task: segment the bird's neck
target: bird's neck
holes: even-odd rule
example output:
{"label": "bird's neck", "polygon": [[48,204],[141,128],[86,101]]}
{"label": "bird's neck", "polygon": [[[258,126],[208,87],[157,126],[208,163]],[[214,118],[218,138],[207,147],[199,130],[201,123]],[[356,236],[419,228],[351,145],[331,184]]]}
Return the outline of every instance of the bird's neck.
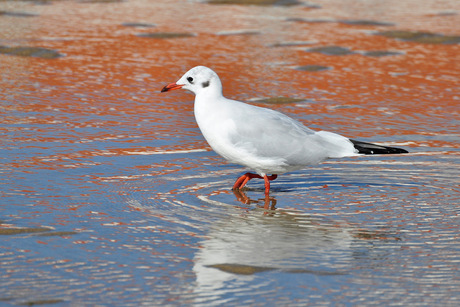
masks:
{"label": "bird's neck", "polygon": [[200,91],[200,93],[196,94],[194,106],[194,112],[196,120],[202,132],[206,124],[205,123],[216,119],[223,108],[225,108],[226,100],[223,96],[221,91],[217,91],[208,89],[204,91]]}
{"label": "bird's neck", "polygon": [[195,103],[204,104],[213,104],[221,100],[222,100],[223,97],[221,88],[209,88],[203,90],[196,94],[195,101]]}

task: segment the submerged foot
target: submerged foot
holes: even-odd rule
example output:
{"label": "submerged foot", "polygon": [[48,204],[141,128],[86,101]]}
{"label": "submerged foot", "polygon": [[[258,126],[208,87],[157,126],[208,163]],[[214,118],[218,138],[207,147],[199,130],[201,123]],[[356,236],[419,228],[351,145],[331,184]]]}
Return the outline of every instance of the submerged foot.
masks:
{"label": "submerged foot", "polygon": [[245,173],[245,174],[239,177],[236,181],[232,188],[233,190],[237,190],[241,189],[246,185],[248,181],[254,178],[264,179],[265,183],[265,194],[269,195],[270,186],[270,182],[271,180],[275,180],[278,176],[275,174],[268,176],[269,175],[264,175],[263,177],[257,174],[251,173]]}

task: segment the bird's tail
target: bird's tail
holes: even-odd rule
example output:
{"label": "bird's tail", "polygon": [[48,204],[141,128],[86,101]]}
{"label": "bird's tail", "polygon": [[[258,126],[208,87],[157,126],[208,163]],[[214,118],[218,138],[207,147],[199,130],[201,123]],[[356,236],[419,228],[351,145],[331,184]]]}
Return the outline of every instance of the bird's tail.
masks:
{"label": "bird's tail", "polygon": [[363,142],[350,139],[354,146],[358,151],[359,154],[367,154],[365,155],[374,154],[395,154],[408,153],[408,151],[404,149],[392,147],[378,145],[370,143]]}

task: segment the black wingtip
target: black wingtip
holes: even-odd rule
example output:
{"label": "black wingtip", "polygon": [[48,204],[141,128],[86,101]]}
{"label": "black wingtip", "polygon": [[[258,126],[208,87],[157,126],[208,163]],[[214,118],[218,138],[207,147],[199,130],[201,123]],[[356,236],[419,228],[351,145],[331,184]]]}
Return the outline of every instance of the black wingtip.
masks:
{"label": "black wingtip", "polygon": [[391,147],[373,144],[354,140],[350,139],[354,146],[358,151],[359,152],[357,153],[370,155],[371,154],[399,154],[410,153],[406,150],[401,148]]}

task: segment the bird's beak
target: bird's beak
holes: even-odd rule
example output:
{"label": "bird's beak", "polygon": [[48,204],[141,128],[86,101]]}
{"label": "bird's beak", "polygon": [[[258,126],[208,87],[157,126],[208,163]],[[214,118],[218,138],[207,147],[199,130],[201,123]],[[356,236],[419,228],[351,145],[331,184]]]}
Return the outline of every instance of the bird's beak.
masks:
{"label": "bird's beak", "polygon": [[167,85],[162,88],[161,92],[166,92],[168,91],[182,88],[185,85],[180,85],[175,83],[171,83]]}

